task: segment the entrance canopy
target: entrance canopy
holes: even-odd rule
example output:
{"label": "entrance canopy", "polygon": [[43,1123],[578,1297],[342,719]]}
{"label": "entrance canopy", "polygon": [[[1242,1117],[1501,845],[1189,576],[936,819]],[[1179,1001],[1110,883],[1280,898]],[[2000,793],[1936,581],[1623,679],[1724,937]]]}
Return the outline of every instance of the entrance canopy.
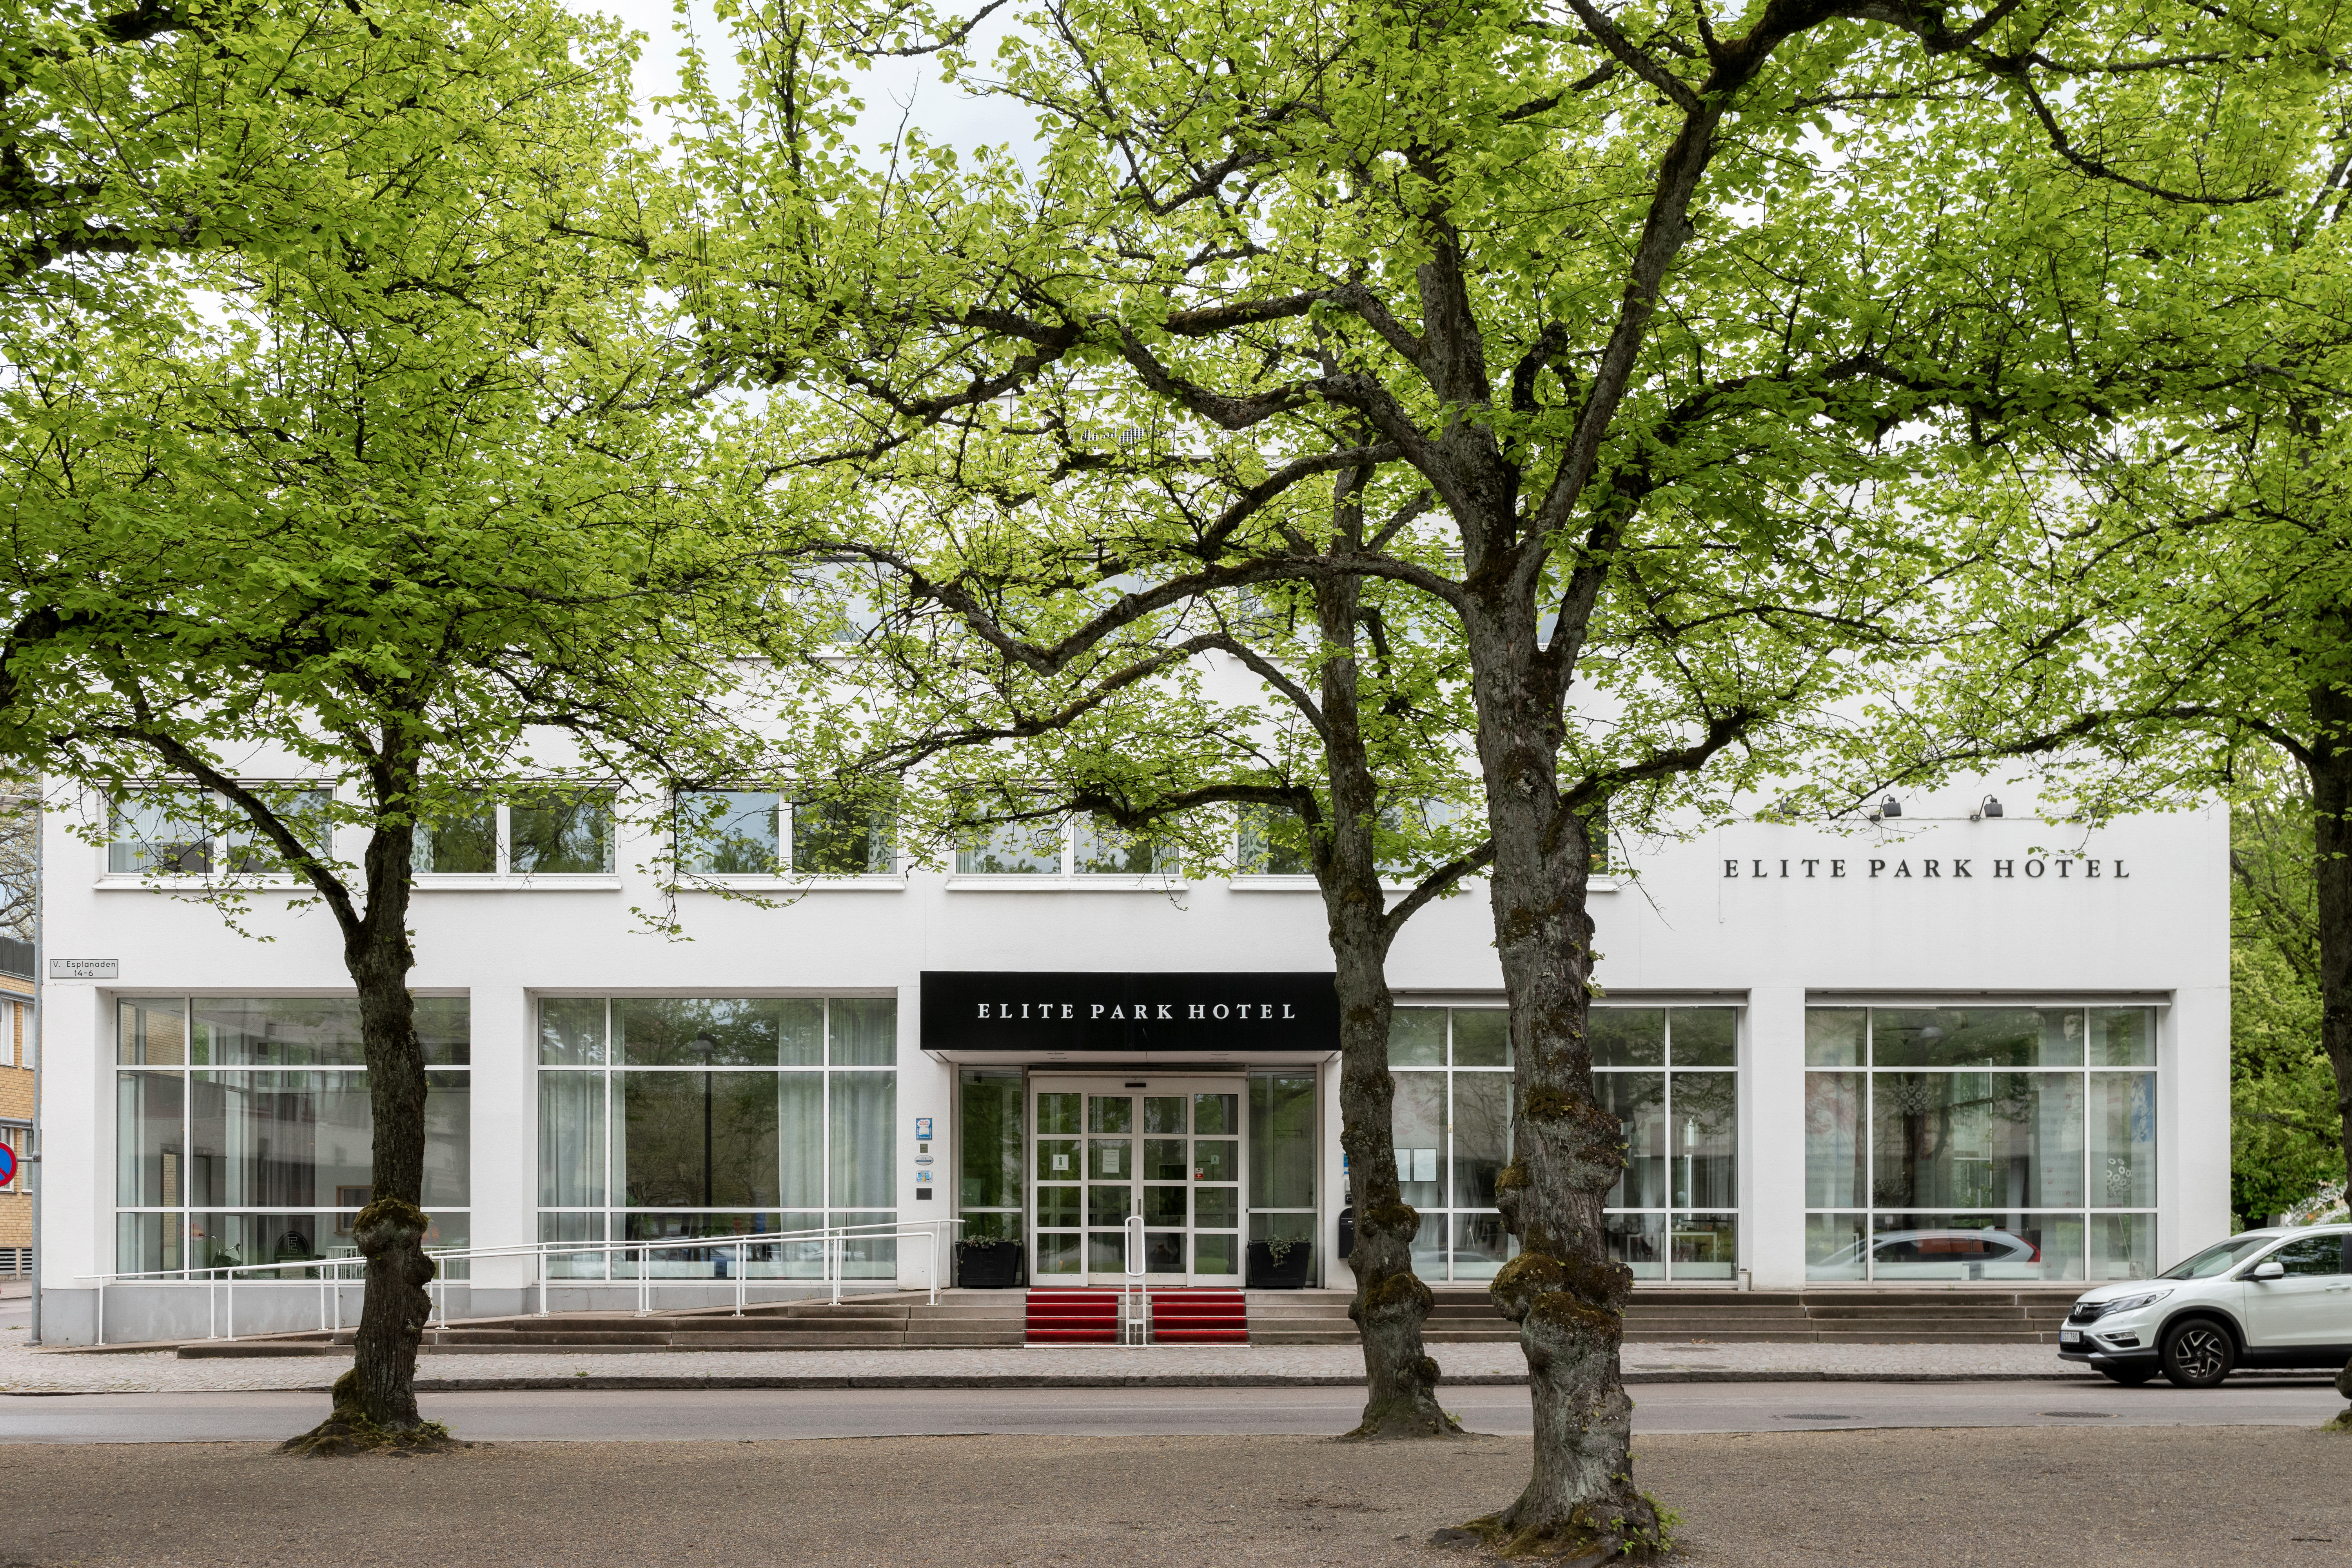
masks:
{"label": "entrance canopy", "polygon": [[1304,1065],[1328,1059],[1339,1050],[1339,1010],[1331,974],[1292,972],[924,972],[920,979],[920,1048],[940,1059],[953,1062],[1136,1066],[1228,1064]]}

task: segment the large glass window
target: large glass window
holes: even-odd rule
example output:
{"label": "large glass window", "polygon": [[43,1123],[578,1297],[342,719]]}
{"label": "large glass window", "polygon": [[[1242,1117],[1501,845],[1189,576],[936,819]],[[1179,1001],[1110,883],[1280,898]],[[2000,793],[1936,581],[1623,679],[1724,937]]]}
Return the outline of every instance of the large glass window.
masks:
{"label": "large glass window", "polygon": [[1318,1152],[1318,1110],[1315,1075],[1310,1068],[1253,1073],[1249,1079],[1248,1240],[1281,1244],[1312,1240],[1316,1227],[1315,1174]]}
{"label": "large glass window", "polygon": [[1398,1007],[1392,1015],[1389,1055],[1395,1088],[1391,1134],[1403,1200],[1422,1214],[1414,1248],[1414,1271],[1428,1280],[1490,1279],[1516,1250],[1516,1242],[1506,1235],[1496,1202],[1496,1179],[1510,1160],[1513,1093],[1507,1014],[1497,1008],[1460,1009]]}
{"label": "large glass window", "polygon": [[2156,1092],[2154,1014],[2150,1007],[1989,1007],[1940,1009],[1813,1007],[1806,1019],[1807,1276],[1811,1279],[2099,1280],[2145,1278],[2154,1272]]}
{"label": "large glass window", "polygon": [[1023,1072],[963,1069],[960,1076],[961,1121],[959,1140],[958,1212],[965,1221],[958,1234],[962,1240],[1023,1240],[1023,1110],[1024,1079]]}
{"label": "large glass window", "polygon": [[1624,1173],[1604,1201],[1604,1221],[1613,1255],[1630,1267],[1636,1279],[1727,1279],[1736,1274],[1738,1244],[1737,1009],[1716,1007],[1651,1008],[1593,1007],[1588,1024],[1599,1098],[1619,1121],[1626,1149]]}
{"label": "large glass window", "polygon": [[[192,998],[126,997],[118,1004],[117,1269],[163,1271],[260,1264],[287,1265],[286,1278],[302,1278],[301,1263],[357,1256],[352,1224],[372,1195],[372,1117],[355,998]],[[424,1206],[431,1218],[427,1247],[464,1247],[469,1235],[471,1127],[469,1013],[465,998],[419,997],[415,1013],[428,1071]]]}
{"label": "large glass window", "polygon": [[[887,1225],[895,1219],[897,1006],[894,998],[703,998],[544,997],[539,1002],[541,1229],[542,1240],[590,1242],[768,1236],[846,1225]],[[733,1244],[707,1250],[668,1249],[646,1255],[584,1253],[551,1259],[551,1272],[561,1278],[634,1278],[641,1265],[658,1278],[723,1278],[738,1254]],[[823,1272],[820,1247],[812,1241],[771,1242],[751,1247],[743,1266],[758,1278],[816,1278]],[[853,1244],[844,1264],[849,1277],[895,1277],[896,1244],[882,1240]]]}

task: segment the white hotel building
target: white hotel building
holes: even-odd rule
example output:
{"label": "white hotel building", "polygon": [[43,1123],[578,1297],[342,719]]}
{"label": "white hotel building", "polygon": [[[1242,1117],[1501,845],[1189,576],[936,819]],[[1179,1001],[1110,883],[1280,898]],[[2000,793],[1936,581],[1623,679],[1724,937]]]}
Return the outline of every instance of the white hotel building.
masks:
{"label": "white hotel building", "polygon": [[[555,1305],[634,1305],[645,1266],[667,1305],[712,1301],[738,1266],[762,1289],[815,1281],[817,1248],[756,1238],[830,1226],[959,1222],[966,1235],[1016,1237],[1029,1284],[1115,1279],[1127,1216],[1140,1213],[1153,1281],[1234,1285],[1280,1258],[1310,1283],[1349,1284],[1339,1247],[1346,1203],[1324,914],[1308,879],[1274,874],[1182,882],[1126,869],[1081,834],[1055,855],[909,869],[879,841],[772,796],[733,803],[742,837],[832,874],[784,883],[777,908],[681,893],[688,942],[646,933],[630,911],[660,902],[645,844],[614,834],[597,811],[503,807],[435,844],[413,914],[433,1082],[427,1206],[441,1247],[730,1237],[709,1250],[555,1258]],[[1748,821],[1645,852],[1592,893],[1605,988],[1594,1027],[1603,1091],[1625,1121],[1630,1164],[1612,1204],[1615,1244],[1643,1286],[1989,1285],[2138,1278],[2223,1234],[2230,1221],[2226,818],[2219,808],[2083,828],[2035,818],[2025,797],[1980,816],[1981,788],[1906,798],[1901,816],[1850,834]],[[243,935],[154,874],[152,843],[91,847],[55,812],[47,830],[43,1316],[50,1343],[92,1340],[105,1277],[109,1341],[205,1333],[208,1290],[174,1274],[224,1265],[281,1264],[283,1284],[239,1282],[239,1328],[313,1321],[307,1260],[349,1254],[351,1218],[368,1189],[368,1112],[352,1006],[331,919],[259,893]],[[1508,1153],[1508,1040],[1482,887],[1417,915],[1393,953],[1398,1164],[1423,1223],[1418,1266],[1432,1281],[1486,1279],[1507,1256],[1492,1185]],[[451,1268],[450,1316],[523,1310],[539,1260],[504,1256]],[[914,1237],[847,1247],[852,1281],[928,1284],[933,1248]],[[235,852],[217,842],[173,848],[191,873]]]}

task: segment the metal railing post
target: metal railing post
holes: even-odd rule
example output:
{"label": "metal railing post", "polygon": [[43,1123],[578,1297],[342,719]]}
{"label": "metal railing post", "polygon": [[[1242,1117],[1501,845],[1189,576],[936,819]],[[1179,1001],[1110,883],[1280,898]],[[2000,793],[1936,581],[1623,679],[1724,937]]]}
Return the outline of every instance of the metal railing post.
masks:
{"label": "metal railing post", "polygon": [[102,1346],[105,1342],[105,1305],[106,1279],[101,1277],[97,1296],[97,1326],[96,1343]]}
{"label": "metal railing post", "polygon": [[1143,1219],[1139,1213],[1129,1215],[1123,1226],[1125,1279],[1121,1290],[1122,1342],[1140,1345],[1148,1340],[1148,1300],[1143,1283],[1146,1268]]}
{"label": "metal railing post", "polygon": [[748,1245],[740,1240],[737,1247],[734,1317],[743,1317],[746,1301],[745,1275],[748,1264]]}
{"label": "metal railing post", "polygon": [[543,1247],[534,1252],[534,1273],[540,1299],[538,1316],[549,1316],[547,1302],[547,1268],[548,1256]]}
{"label": "metal railing post", "polygon": [[233,1268],[226,1272],[225,1289],[226,1300],[226,1340],[232,1342],[236,1340],[234,1322],[234,1294],[235,1272]]}

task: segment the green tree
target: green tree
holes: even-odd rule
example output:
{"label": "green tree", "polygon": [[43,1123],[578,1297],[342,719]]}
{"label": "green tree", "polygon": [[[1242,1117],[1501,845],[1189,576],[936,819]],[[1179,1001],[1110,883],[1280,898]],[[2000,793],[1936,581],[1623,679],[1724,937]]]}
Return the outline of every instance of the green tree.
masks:
{"label": "green tree", "polygon": [[[436,1440],[418,1416],[412,1378],[434,1266],[422,1248],[425,1074],[409,990],[411,898],[418,844],[471,829],[490,803],[524,795],[563,829],[539,847],[577,862],[612,855],[611,803],[580,792],[729,769],[743,746],[726,709],[736,694],[725,547],[701,520],[726,517],[725,482],[701,475],[699,420],[675,411],[693,382],[628,238],[651,181],[627,138],[628,53],[613,26],[535,10],[526,49],[476,54],[468,95],[443,100],[447,135],[407,182],[369,177],[373,229],[268,258],[232,252],[190,265],[183,279],[221,301],[211,321],[76,326],[71,348],[7,388],[8,588],[19,602],[44,600],[49,626],[13,649],[12,741],[47,773],[100,789],[134,825],[142,800],[179,836],[231,833],[247,847],[214,870],[233,919],[258,879],[284,874],[334,919],[358,1001],[373,1122],[373,1191],[352,1232],[368,1266],[355,1361],[311,1447]],[[238,771],[257,752],[317,786],[255,785]],[[364,839],[355,860],[337,856],[333,829]]]}
{"label": "green tree", "polygon": [[[2179,366],[2139,409],[2095,440],[2059,447],[1984,479],[1982,505],[2009,518],[2011,542],[1976,586],[1979,643],[1950,662],[1920,707],[1921,727],[1942,732],[1941,755],[2038,755],[2089,816],[2169,804],[2232,802],[2238,1124],[2265,1174],[2244,1173],[2238,1204],[2252,1218],[2284,1208],[2279,1187],[2342,1165],[2352,1139],[2352,493],[2346,466],[2352,407],[2339,389],[2352,361],[2352,236],[2340,220],[2352,195],[2352,132],[2336,102],[2281,201],[2210,216],[2117,301],[2108,331]],[[2315,1041],[2331,1068],[2330,1108],[2316,1123],[2306,1042]],[[2337,1151],[2323,1159],[2307,1139],[2321,1130]]]}
{"label": "green tree", "polygon": [[[1843,604],[1842,577],[1932,574],[1937,543],[1844,502],[1899,451],[1939,435],[1968,442],[2080,409],[2103,344],[2088,332],[2147,211],[2263,200],[2282,183],[2316,45],[2227,13],[2000,5],[1964,19],[1939,8],[1764,3],[1736,17],[1572,1],[1568,21],[1523,5],[1264,5],[1198,10],[1047,3],[1002,48],[992,81],[949,50],[950,73],[1038,114],[1045,131],[1034,180],[1002,153],[964,156],[911,140],[879,171],[846,149],[846,76],[865,56],[954,35],[907,8],[747,6],[737,27],[746,88],[727,101],[689,75],[706,139],[689,151],[711,221],[679,279],[743,374],[827,402],[836,454],[890,460],[889,481],[1026,503],[1040,487],[1120,479],[1220,498],[1147,599],[1337,572],[1406,584],[1448,607],[1466,661],[1518,1092],[1505,1211],[1523,1249],[1493,1287],[1529,1354],[1537,1438],[1530,1486],[1486,1526],[1515,1550],[1654,1551],[1657,1515],[1633,1485],[1616,1350],[1629,1275],[1608,1253],[1600,1207],[1622,1163],[1617,1123],[1596,1100],[1585,1022],[1593,982],[1587,814],[1628,784],[1701,772],[1835,690],[1843,651],[1886,635]],[[1230,561],[1223,523],[1343,462],[1395,474],[1450,531],[1446,566],[1387,552]],[[1755,632],[1819,684],[1708,658]],[[1598,684],[1615,711],[1571,705]]]}
{"label": "green tree", "polygon": [[[1076,497],[1042,496],[1004,522],[969,516],[951,528],[926,511],[889,538],[875,531],[805,547],[865,555],[885,627],[841,674],[883,732],[864,739],[851,771],[910,773],[901,823],[942,844],[1007,825],[1057,825],[1070,814],[1150,845],[1162,865],[1313,874],[1324,902],[1340,1014],[1342,1143],[1349,1156],[1357,1234],[1350,1258],[1370,1392],[1356,1436],[1449,1436],[1459,1429],[1435,1401],[1437,1373],[1420,1331],[1433,1300],[1412,1267],[1420,1215],[1402,1200],[1393,1152],[1387,955],[1409,919],[1483,866],[1487,855],[1471,780],[1465,674],[1444,607],[1408,585],[1338,571],[1240,590],[1131,595],[1136,567],[1157,566],[1140,542],[1182,527],[1188,502],[1149,489],[1104,488]],[[1425,508],[1412,496],[1367,496],[1365,468],[1352,466],[1276,496],[1225,543],[1229,560],[1305,548],[1342,557],[1416,521]],[[829,726],[803,726],[829,754],[839,751]],[[1118,538],[1121,572],[1107,564],[1106,534]]]}
{"label": "green tree", "polygon": [[2269,787],[2244,795],[2233,809],[2231,825],[2232,918],[2231,980],[2232,1208],[2245,1226],[2260,1225],[2308,1199],[2327,1183],[2342,1183],[2345,1170],[2334,1076],[2321,1040],[2316,919],[2309,797],[2284,770],[2247,768]]}

